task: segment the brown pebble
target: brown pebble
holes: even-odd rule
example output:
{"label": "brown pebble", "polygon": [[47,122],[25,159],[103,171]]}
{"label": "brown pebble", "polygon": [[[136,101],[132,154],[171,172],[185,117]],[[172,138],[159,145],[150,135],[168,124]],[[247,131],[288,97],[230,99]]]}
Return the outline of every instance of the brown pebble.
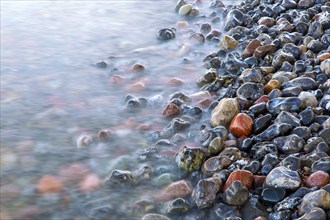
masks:
{"label": "brown pebble", "polygon": [[179,114],[180,113],[180,109],[177,105],[173,103],[169,103],[165,108],[162,113],[163,116],[168,117],[173,117]]}
{"label": "brown pebble", "polygon": [[312,187],[317,186],[321,188],[322,187],[329,183],[329,174],[323,171],[317,171],[313,173],[307,178],[306,183],[307,186]]}
{"label": "brown pebble", "polygon": [[269,17],[262,17],[258,20],[258,24],[260,25],[264,25],[268,27],[272,27],[275,23],[275,20],[273,18]]}
{"label": "brown pebble", "polygon": [[172,79],[168,80],[167,84],[171,86],[180,86],[184,83],[183,82],[180,78],[170,78]]}
{"label": "brown pebble", "polygon": [[220,30],[216,29],[212,29],[211,31],[211,35],[212,33],[214,37],[215,35],[216,37],[221,35],[222,34]]}
{"label": "brown pebble", "polygon": [[176,23],[176,26],[182,28],[182,27],[186,27],[190,25],[189,24],[187,21],[180,21]]}
{"label": "brown pebble", "polygon": [[279,25],[280,24],[286,22],[287,22],[289,21],[285,18],[281,18],[275,23]]}
{"label": "brown pebble", "polygon": [[264,87],[264,92],[265,94],[269,94],[273,89],[281,89],[281,85],[279,81],[277,80],[270,80]]}
{"label": "brown pebble", "polygon": [[300,45],[299,48],[302,54],[305,53],[306,53],[307,49],[308,48],[304,45]]}
{"label": "brown pebble", "polygon": [[261,66],[260,69],[266,73],[268,74],[273,73],[275,69],[274,68],[274,67],[265,66]]}
{"label": "brown pebble", "polygon": [[109,139],[111,135],[111,131],[106,129],[102,129],[104,130],[100,130],[98,133],[98,138],[101,140],[105,140]]}
{"label": "brown pebble", "polygon": [[212,100],[208,98],[206,98],[202,100],[197,103],[197,107],[198,106],[202,108],[208,107],[212,102]]}
{"label": "brown pebble", "polygon": [[276,46],[273,44],[268,44],[266,45],[265,45],[257,47],[253,54],[254,57],[261,57],[261,58],[265,57],[268,53],[272,53],[276,51]]}
{"label": "brown pebble", "polygon": [[125,83],[126,79],[125,77],[118,75],[113,75],[112,77],[111,75],[110,81],[112,84],[117,85],[121,85]]}
{"label": "brown pebble", "polygon": [[242,53],[242,57],[245,58],[252,56],[254,52],[256,49],[257,48],[261,45],[260,41],[256,39],[253,39],[253,40],[249,42],[249,43],[246,47]]}

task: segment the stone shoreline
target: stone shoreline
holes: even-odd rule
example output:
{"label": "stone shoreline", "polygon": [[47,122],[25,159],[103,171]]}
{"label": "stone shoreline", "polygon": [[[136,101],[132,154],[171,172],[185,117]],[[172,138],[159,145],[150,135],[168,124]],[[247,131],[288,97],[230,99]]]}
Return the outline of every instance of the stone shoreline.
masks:
{"label": "stone shoreline", "polygon": [[[140,155],[145,161],[155,165],[162,150],[174,150],[176,146],[183,146],[175,152],[174,162],[182,175],[180,180],[171,183],[155,194],[151,200],[141,200],[135,203],[133,209],[135,216],[141,216],[143,220],[158,219],[238,219],[249,220],[330,219],[330,186],[329,182],[330,166],[330,52],[330,2],[325,0],[248,0],[238,5],[226,7],[220,0],[212,0],[209,6],[214,10],[209,17],[200,15],[198,5],[206,2],[200,1],[193,3],[184,0],[179,0],[176,6],[177,13],[193,22],[196,17],[205,21],[201,23],[199,32],[192,33],[188,39],[192,42],[187,47],[206,42],[215,42],[219,45],[218,50],[207,55],[204,60],[205,73],[196,81],[201,91],[191,95],[178,92],[171,95],[169,102],[163,111],[163,116],[171,119],[170,123],[161,131],[149,132],[147,136],[154,141],[153,147],[148,148]],[[152,167],[147,166],[137,173],[114,169],[106,179],[106,185],[135,185],[152,175]],[[174,27],[159,30],[158,38],[163,41],[175,40],[177,31]],[[143,108],[147,100],[128,97],[126,106],[131,109]],[[186,144],[188,130],[197,124],[201,129],[188,132],[188,136],[194,140],[193,145]],[[211,26],[224,19],[224,34]],[[163,172],[156,178],[168,180],[170,173]],[[179,24],[184,27],[185,22]]]}

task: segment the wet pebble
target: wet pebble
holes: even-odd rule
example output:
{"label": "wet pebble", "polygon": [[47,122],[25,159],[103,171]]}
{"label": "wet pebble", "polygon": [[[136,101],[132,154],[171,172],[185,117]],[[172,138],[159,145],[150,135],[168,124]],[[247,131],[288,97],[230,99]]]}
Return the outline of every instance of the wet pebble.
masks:
{"label": "wet pebble", "polygon": [[193,190],[192,186],[190,182],[185,180],[179,180],[181,181],[174,182],[169,185],[163,189],[157,194],[155,195],[155,199],[158,201],[162,201],[164,202],[169,201],[176,198],[184,198],[190,196]]}
{"label": "wet pebble", "polygon": [[240,97],[245,98],[245,99],[254,101],[261,97],[264,93],[264,86],[261,84],[254,83],[248,82],[249,83],[245,83],[239,87],[236,94],[237,94],[237,97]]}
{"label": "wet pebble", "polygon": [[37,186],[37,188],[38,192],[43,194],[48,193],[53,193],[61,191],[63,188],[63,184],[59,179],[58,177],[50,175],[45,175],[38,181]]}
{"label": "wet pebble", "polygon": [[228,126],[230,122],[231,122],[233,118],[239,111],[239,105],[236,99],[230,98],[223,98],[213,110],[211,116],[211,121],[210,119],[211,124],[215,127],[221,125]]}
{"label": "wet pebble", "polygon": [[190,209],[190,205],[189,204],[185,199],[181,198],[179,198],[166,202],[163,206],[163,210],[164,214],[181,214],[186,212]]}
{"label": "wet pebble", "polygon": [[317,171],[313,173],[307,178],[306,183],[307,186],[312,187],[317,186],[321,188],[322,187],[329,183],[329,174],[323,171]]}
{"label": "wet pebble", "polygon": [[290,124],[284,123],[280,123],[282,124],[274,124],[269,127],[265,130],[259,134],[253,137],[255,141],[269,141],[275,138],[276,137],[287,134],[291,129],[292,131],[292,127]]}
{"label": "wet pebble", "polygon": [[310,212],[314,207],[318,207],[323,209],[326,210],[330,209],[330,193],[324,190],[325,189],[320,189],[315,191],[307,193],[303,198],[299,207],[299,214],[304,214]]}
{"label": "wet pebble", "polygon": [[231,50],[232,49],[236,48],[238,44],[238,42],[232,37],[228,35],[226,35],[221,39],[220,44],[223,48]]}
{"label": "wet pebble", "polygon": [[165,108],[162,113],[163,116],[168,117],[174,117],[178,115],[179,113],[180,115],[180,109],[177,105],[173,103],[169,103]]}
{"label": "wet pebble", "polygon": [[225,190],[222,197],[223,197],[224,202],[230,205],[238,206],[242,205],[247,201],[249,196],[249,192],[247,188],[240,182],[242,181],[235,180],[235,181],[231,183],[229,187]]}
{"label": "wet pebble", "polygon": [[149,213],[149,214],[144,215],[141,220],[169,220],[171,219],[166,216],[158,214],[153,213]]}
{"label": "wet pebble", "polygon": [[238,113],[233,119],[230,124],[229,129],[230,132],[237,137],[239,137],[243,136],[247,137],[251,134],[252,130],[252,122],[253,124],[252,118],[248,115],[244,113]]}
{"label": "wet pebble", "polygon": [[184,146],[175,154],[175,161],[178,166],[179,167],[186,171],[190,172],[195,170],[199,170],[203,163],[206,158],[206,152],[201,148],[196,148]]}
{"label": "wet pebble", "polygon": [[301,105],[301,101],[299,98],[295,97],[288,97],[286,98],[275,98],[267,102],[267,109],[270,113],[275,114],[277,114],[281,112],[282,111],[294,112],[298,111]]}
{"label": "wet pebble", "polygon": [[279,151],[280,151],[285,154],[290,154],[297,153],[301,151],[305,145],[305,143],[304,139],[295,134],[290,135],[281,137],[279,137],[275,138],[272,142],[278,147]]}
{"label": "wet pebble", "polygon": [[194,203],[199,209],[203,209],[211,207],[215,204],[216,195],[221,188],[222,186],[222,182],[219,178],[213,177],[209,178],[200,180],[195,188],[192,193],[192,199]]}
{"label": "wet pebble", "polygon": [[298,172],[290,170],[284,166],[280,166],[275,168],[267,175],[265,182],[265,185],[269,187],[280,188],[288,190],[295,190],[299,188],[301,184],[301,180],[299,175]]}
{"label": "wet pebble", "polygon": [[258,39],[254,39],[250,41],[242,53],[242,57],[245,58],[252,56],[257,48],[261,45],[260,41]]}
{"label": "wet pebble", "polygon": [[326,220],[327,218],[325,211],[321,208],[317,207],[312,208],[309,212],[308,212],[304,214],[304,215],[297,219],[298,220],[315,220],[313,219],[322,220]]}
{"label": "wet pebble", "polygon": [[280,201],[285,197],[286,193],[287,192],[283,189],[279,188],[266,188],[262,190],[261,196],[262,200],[267,204],[274,204]]}
{"label": "wet pebble", "polygon": [[235,181],[239,181],[248,189],[252,189],[253,182],[254,178],[252,173],[250,171],[246,170],[234,170],[229,176],[224,185],[223,190],[225,190]]}
{"label": "wet pebble", "polygon": [[226,168],[230,165],[232,161],[226,156],[216,156],[210,158],[205,161],[202,168],[202,172],[206,175],[211,175],[220,171]]}
{"label": "wet pebble", "polygon": [[175,38],[175,29],[171,28],[164,28],[158,31],[158,39],[166,41],[166,40],[170,40],[174,38]]}

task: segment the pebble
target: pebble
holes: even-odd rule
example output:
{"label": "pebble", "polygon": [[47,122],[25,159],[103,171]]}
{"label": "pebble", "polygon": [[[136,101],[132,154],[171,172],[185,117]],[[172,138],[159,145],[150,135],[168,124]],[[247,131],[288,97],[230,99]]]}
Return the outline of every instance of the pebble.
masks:
{"label": "pebble", "polygon": [[244,203],[240,210],[242,214],[242,219],[247,220],[254,220],[259,217],[261,216],[267,219],[266,216],[268,216],[268,214],[266,206],[262,204],[259,200],[257,196],[253,195],[249,197],[248,201]]}
{"label": "pebble", "polygon": [[277,80],[272,79],[272,80],[269,81],[264,87],[264,92],[265,94],[269,94],[273,89],[281,89],[281,83]]}
{"label": "pebble", "polygon": [[298,98],[301,100],[301,104],[302,108],[309,107],[309,106],[312,107],[316,107],[318,104],[318,102],[315,96],[312,92],[304,91],[303,91],[299,94]]}
{"label": "pebble", "polygon": [[280,188],[287,190],[295,190],[299,188],[301,184],[301,180],[299,175],[297,171],[293,171],[283,166],[280,166],[275,168],[267,175],[265,182],[265,185],[269,187]]}
{"label": "pebble", "polygon": [[221,189],[222,185],[222,181],[218,178],[212,177],[211,178],[199,180],[196,187],[195,188],[192,193],[192,198],[193,202],[199,209],[203,209],[212,207],[214,205],[217,193]]}
{"label": "pebble", "polygon": [[206,152],[201,148],[196,148],[184,146],[175,154],[174,158],[177,165],[184,170],[190,172],[195,170],[199,170],[206,158]]}
{"label": "pebble", "polygon": [[317,171],[313,173],[307,178],[306,183],[307,186],[312,187],[317,186],[321,188],[329,183],[329,174],[323,171]]}
{"label": "pebble", "polygon": [[292,127],[290,124],[284,123],[280,123],[282,124],[274,124],[270,126],[265,130],[259,134],[253,137],[255,141],[269,141],[275,138],[276,137],[287,134],[291,129],[292,131]]}
{"label": "pebble", "polygon": [[293,79],[283,84],[283,88],[294,87],[301,87],[304,91],[317,89],[317,82],[311,78],[307,77],[299,77],[294,79]]}
{"label": "pebble", "polygon": [[173,103],[169,103],[162,112],[162,115],[166,117],[174,117],[180,114],[180,109],[177,105]]}
{"label": "pebble", "polygon": [[237,97],[241,97],[246,99],[249,100],[254,101],[261,97],[263,94],[264,96],[264,86],[261,84],[249,82],[247,83],[245,83],[239,87],[236,93]]}
{"label": "pebble", "polygon": [[204,174],[209,176],[222,170],[226,168],[230,165],[232,161],[226,156],[216,156],[208,159],[204,162],[202,169],[202,171]]}
{"label": "pebble", "polygon": [[254,39],[250,41],[242,53],[242,58],[246,58],[252,56],[257,48],[262,45],[258,39]]}
{"label": "pebble", "polygon": [[223,98],[213,110],[211,116],[210,123],[215,127],[221,125],[226,126],[230,125],[229,124],[237,113],[239,113],[239,105],[236,99],[232,98]]}
{"label": "pebble", "polygon": [[224,191],[235,181],[240,181],[248,190],[252,189],[253,183],[254,178],[252,173],[250,171],[246,170],[234,170],[229,176],[224,185],[223,190]]}
{"label": "pebble", "polygon": [[158,201],[163,202],[169,201],[173,199],[180,198],[184,198],[190,196],[193,191],[193,190],[192,186],[190,182],[185,180],[179,180],[181,181],[174,182],[169,185],[163,189],[162,188],[161,192],[155,195],[155,199]]}
{"label": "pebble", "polygon": [[59,178],[51,175],[44,175],[38,182],[37,184],[37,188],[38,192],[43,194],[48,193],[54,193],[59,192],[63,189],[63,185]]}
{"label": "pebble", "polygon": [[272,142],[278,147],[279,151],[285,154],[292,154],[297,153],[303,150],[303,148],[305,145],[306,144],[303,138],[295,134],[291,134],[293,135],[284,136],[275,138]]}
{"label": "pebble", "polygon": [[327,59],[321,62],[320,68],[325,74],[329,76],[330,74],[330,58],[328,59]]}
{"label": "pebble", "polygon": [[224,202],[230,205],[238,206],[242,205],[247,201],[249,196],[249,192],[247,188],[243,185],[241,181],[235,180],[230,185],[224,192],[222,197]]}
{"label": "pebble", "polygon": [[263,79],[262,75],[260,70],[256,69],[255,69],[248,68],[244,70],[239,77],[244,83],[248,82],[257,83],[261,83]]}
{"label": "pebble", "polygon": [[313,109],[311,107],[307,107],[306,109],[299,113],[299,117],[301,122],[302,122],[303,125],[310,125],[313,121],[315,117],[315,115]]}
{"label": "pebble", "polygon": [[267,102],[267,110],[272,114],[278,114],[282,111],[294,112],[298,111],[301,105],[301,101],[299,98],[295,97],[289,97],[285,98],[279,97],[280,98],[275,98]]}
{"label": "pebble", "polygon": [[254,134],[258,134],[264,130],[268,127],[271,121],[272,117],[270,114],[265,114],[267,115],[264,115],[254,120],[253,125],[253,132]]}
{"label": "pebble", "polygon": [[297,118],[291,113],[286,111],[282,111],[276,118],[274,121],[274,123],[278,124],[285,123],[289,124],[293,127],[297,127],[301,125],[300,120]]}
{"label": "pebble", "polygon": [[274,53],[276,50],[276,46],[273,44],[268,44],[266,45],[262,45],[257,47],[254,51],[253,55],[254,57],[263,58],[268,54],[270,53]]}
{"label": "pebble", "polygon": [[[217,203],[211,210],[210,208],[208,219],[232,219],[239,220],[240,213],[239,213],[237,209],[231,206],[227,205],[223,203]],[[200,219],[204,219],[206,218],[202,218]]]}
{"label": "pebble", "polygon": [[325,211],[321,208],[317,207],[312,208],[309,212],[308,212],[304,214],[304,215],[297,219],[298,220],[326,220],[327,218]]}
{"label": "pebble", "polygon": [[330,157],[324,157],[322,158],[321,158],[313,163],[311,169],[312,167],[312,172],[320,171],[324,171],[325,172],[330,173]]}
{"label": "pebble", "polygon": [[145,68],[142,64],[138,63],[136,63],[132,65],[129,70],[130,72],[137,73],[143,72],[145,69]]}
{"label": "pebble", "polygon": [[187,201],[181,198],[177,198],[177,199],[172,200],[165,203],[163,207],[165,214],[181,214],[187,212],[190,208],[190,206]]}
{"label": "pebble", "polygon": [[285,198],[286,192],[284,189],[280,188],[264,188],[261,194],[262,201],[266,203],[267,204],[274,204],[280,201]]}
{"label": "pebble", "polygon": [[220,44],[220,46],[226,49],[230,50],[236,48],[238,46],[238,42],[232,37],[228,35],[226,35],[221,39]]}
{"label": "pebble", "polygon": [[248,115],[244,113],[238,113],[233,119],[230,124],[229,128],[229,132],[230,132],[237,137],[239,137],[243,136],[247,137],[251,134],[252,130],[252,122],[253,124],[252,118]]}
{"label": "pebble", "polygon": [[330,193],[326,191],[323,189],[318,189],[320,190],[313,191],[306,194],[302,199],[301,203],[299,207],[299,214],[304,214],[310,212],[314,207],[318,207],[323,209],[326,210],[330,209]]}
{"label": "pebble", "polygon": [[191,11],[192,9],[192,5],[190,4],[185,4],[187,5],[182,5],[179,10],[178,13],[179,15],[184,16],[188,15]]}
{"label": "pebble", "polygon": [[158,31],[158,39],[166,41],[175,38],[175,29],[173,28],[164,28]]}

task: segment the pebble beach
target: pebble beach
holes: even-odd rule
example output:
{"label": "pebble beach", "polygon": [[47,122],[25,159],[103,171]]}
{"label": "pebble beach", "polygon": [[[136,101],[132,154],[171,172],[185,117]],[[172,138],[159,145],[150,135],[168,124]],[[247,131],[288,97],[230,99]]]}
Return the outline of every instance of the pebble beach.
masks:
{"label": "pebble beach", "polygon": [[[28,140],[21,141],[15,146],[16,154],[9,154],[1,159],[1,220],[30,219],[118,220],[122,219],[163,220],[202,220],[206,219],[241,220],[330,220],[330,0],[248,0],[237,2],[214,0],[181,0],[171,2],[172,17],[165,27],[156,27],[157,31],[151,32],[157,45],[145,46],[133,51],[134,58],[128,62],[126,57],[105,55],[92,65],[102,80],[121,93],[120,101],[112,101],[119,97],[93,99],[93,104],[115,109],[122,118],[106,127],[98,127],[109,115],[105,114],[88,129],[88,124],[65,132],[72,139],[62,151]],[[33,175],[25,189],[26,182],[19,180],[19,170],[43,165],[46,170]],[[146,53],[159,58],[159,63],[149,63],[139,59],[140,54]],[[19,158],[29,155],[32,150],[39,163],[32,159],[22,162],[19,169],[14,165]],[[60,164],[47,169],[47,161],[62,159]],[[169,73],[160,74],[173,63],[182,67],[179,71],[168,68]],[[149,74],[160,65],[166,65],[155,75]],[[57,110],[56,115],[70,114]],[[160,55],[157,50],[167,51]]]}

